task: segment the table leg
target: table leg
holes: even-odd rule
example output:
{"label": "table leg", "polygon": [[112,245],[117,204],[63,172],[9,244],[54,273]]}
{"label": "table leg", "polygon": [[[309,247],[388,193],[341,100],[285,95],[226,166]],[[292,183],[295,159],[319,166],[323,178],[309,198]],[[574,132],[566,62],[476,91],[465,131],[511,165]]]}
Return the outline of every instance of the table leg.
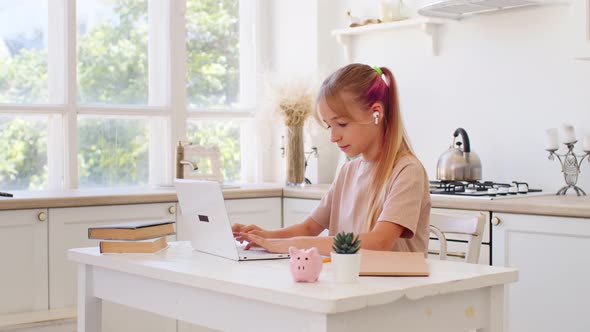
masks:
{"label": "table leg", "polygon": [[93,296],[93,278],[92,267],[84,264],[79,264],[78,269],[77,315],[77,332],[101,332],[102,300]]}
{"label": "table leg", "polygon": [[478,329],[477,332],[504,332],[504,285],[497,285],[491,287],[490,292],[490,305],[489,322],[489,326],[485,328]]}

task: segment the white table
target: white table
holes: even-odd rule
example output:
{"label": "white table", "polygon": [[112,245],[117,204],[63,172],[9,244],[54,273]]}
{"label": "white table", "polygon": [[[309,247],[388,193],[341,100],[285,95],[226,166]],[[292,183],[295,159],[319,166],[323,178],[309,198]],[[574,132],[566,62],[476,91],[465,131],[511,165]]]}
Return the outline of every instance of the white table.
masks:
{"label": "white table", "polygon": [[519,275],[515,269],[433,260],[428,261],[431,273],[430,277],[361,277],[359,283],[339,284],[331,281],[332,273],[330,264],[325,264],[318,283],[296,283],[292,281],[287,260],[237,262],[193,251],[188,242],[172,242],[168,249],[155,254],[115,254],[101,255],[97,248],[69,249],[68,258],[78,263],[78,332],[101,332],[101,300],[107,300],[191,323],[225,331],[416,331],[459,331],[469,328],[481,331],[503,331],[503,318],[504,284],[516,281]]}

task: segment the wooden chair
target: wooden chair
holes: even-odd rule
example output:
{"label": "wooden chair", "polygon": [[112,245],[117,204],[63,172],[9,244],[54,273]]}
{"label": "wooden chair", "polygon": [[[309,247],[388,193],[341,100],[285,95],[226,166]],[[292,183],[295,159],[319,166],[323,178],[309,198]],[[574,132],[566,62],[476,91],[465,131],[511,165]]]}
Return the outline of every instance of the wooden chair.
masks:
{"label": "wooden chair", "polygon": [[[430,233],[440,241],[440,248],[439,255],[441,260],[446,260],[449,253],[447,251],[447,236],[444,234],[462,234],[468,236],[467,250],[464,261],[468,263],[477,263],[479,258],[486,218],[483,214],[478,217],[470,217],[449,215],[437,213],[430,214]],[[428,253],[436,254],[436,252],[430,252]]]}
{"label": "wooden chair", "polygon": [[[188,179],[196,179],[217,181],[221,183],[223,182],[223,175],[221,171],[221,163],[219,147],[215,146],[207,147],[195,144],[188,144],[183,146],[184,150],[183,160],[180,161],[183,168],[184,166],[183,178]],[[193,165],[198,167],[194,169]]]}

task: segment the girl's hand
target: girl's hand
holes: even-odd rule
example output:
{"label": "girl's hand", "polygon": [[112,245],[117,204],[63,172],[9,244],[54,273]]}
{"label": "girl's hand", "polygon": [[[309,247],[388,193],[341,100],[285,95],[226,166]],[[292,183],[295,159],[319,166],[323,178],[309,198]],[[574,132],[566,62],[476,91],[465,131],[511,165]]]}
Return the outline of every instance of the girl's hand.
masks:
{"label": "girl's hand", "polygon": [[248,242],[244,249],[247,250],[254,246],[258,246],[263,248],[272,253],[288,253],[288,246],[289,248],[288,240],[282,239],[269,239],[253,233],[255,232],[251,232],[249,233],[240,233],[239,236],[240,237]]}
{"label": "girl's hand", "polygon": [[246,239],[239,234],[241,233],[245,233],[254,234],[265,238],[268,237],[268,231],[265,230],[258,226],[253,224],[249,225],[245,225],[237,223],[232,226],[232,231],[235,239],[239,241],[241,244]]}

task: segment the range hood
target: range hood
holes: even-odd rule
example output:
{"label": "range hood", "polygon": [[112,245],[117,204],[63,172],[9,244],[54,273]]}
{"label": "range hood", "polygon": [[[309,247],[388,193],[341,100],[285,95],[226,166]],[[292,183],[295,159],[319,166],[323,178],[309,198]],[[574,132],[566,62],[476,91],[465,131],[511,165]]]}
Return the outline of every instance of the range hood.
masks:
{"label": "range hood", "polygon": [[530,6],[553,5],[563,3],[563,1],[549,0],[445,0],[441,1],[439,0],[421,7],[418,11],[419,15],[430,17],[438,17],[454,19],[460,19],[470,15],[484,13],[501,10]]}

